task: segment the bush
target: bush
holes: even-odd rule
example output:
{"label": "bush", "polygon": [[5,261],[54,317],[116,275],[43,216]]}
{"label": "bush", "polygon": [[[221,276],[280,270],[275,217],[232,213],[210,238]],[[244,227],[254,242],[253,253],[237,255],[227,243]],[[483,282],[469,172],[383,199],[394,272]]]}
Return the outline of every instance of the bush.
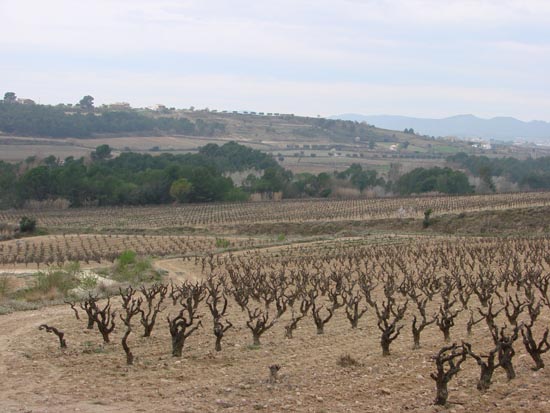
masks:
{"label": "bush", "polygon": [[11,285],[11,281],[9,277],[6,275],[0,275],[0,298],[5,296],[9,293]]}
{"label": "bush", "polygon": [[240,188],[233,188],[228,191],[224,194],[223,200],[227,202],[241,202],[246,201],[249,199],[249,195]]}
{"label": "bush", "polygon": [[127,266],[135,263],[137,255],[136,252],[129,250],[122,252],[118,259],[118,265],[121,267],[125,267]]}
{"label": "bush", "polygon": [[341,367],[351,367],[360,366],[361,364],[349,354],[345,354],[340,356],[337,361],[337,365]]}
{"label": "bush", "polygon": [[78,261],[72,261],[70,262],[65,264],[63,268],[64,270],[72,276],[75,276],[81,271],[80,264]]}
{"label": "bush", "polygon": [[57,268],[58,269],[51,269],[46,272],[38,272],[35,276],[34,285],[31,287],[16,293],[16,298],[22,298],[28,301],[53,301],[68,296],[69,291],[78,286],[78,280],[71,274],[61,269]]}
{"label": "bush", "polygon": [[76,287],[78,283],[74,276],[72,276],[67,272],[57,269],[37,273],[36,280],[35,289],[43,293],[47,293],[54,289],[58,291],[61,295],[66,296],[69,290]]}
{"label": "bush", "polygon": [[36,220],[37,219],[26,216],[22,217],[19,223],[19,228],[21,233],[31,233],[35,231],[36,227]]}
{"label": "bush", "polygon": [[332,191],[332,189],[328,188],[324,189],[319,193],[319,195],[320,197],[325,198],[329,197],[331,195]]}
{"label": "bush", "polygon": [[93,275],[89,274],[91,275],[86,275],[80,278],[80,287],[86,290],[92,290],[97,287],[98,282],[97,278]]}
{"label": "bush", "polygon": [[114,267],[112,278],[120,282],[127,282],[131,284],[137,284],[147,282],[156,281],[160,279],[160,274],[154,270],[150,259],[146,257],[138,257],[136,253],[129,250],[122,253],[119,257]]}
{"label": "bush", "polygon": [[224,249],[229,247],[230,245],[230,241],[224,238],[216,238],[216,248],[222,248]]}
{"label": "bush", "polygon": [[429,209],[428,209],[424,212],[423,227],[423,228],[427,228],[431,223],[430,218],[433,211],[430,207]]}

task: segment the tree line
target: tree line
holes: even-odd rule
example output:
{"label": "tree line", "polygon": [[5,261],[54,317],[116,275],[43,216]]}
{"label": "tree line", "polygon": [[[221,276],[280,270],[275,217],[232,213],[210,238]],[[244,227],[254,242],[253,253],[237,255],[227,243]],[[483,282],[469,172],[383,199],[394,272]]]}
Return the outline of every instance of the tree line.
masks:
{"label": "tree line", "polygon": [[211,136],[225,132],[225,124],[219,122],[205,121],[198,118],[195,122],[183,117],[153,116],[149,114],[132,109],[126,110],[114,110],[106,108],[96,108],[83,98],[80,105],[59,105],[55,106],[34,104],[22,104],[10,98],[0,101],[0,132],[24,136],[36,136],[61,138],[68,137],[82,138],[89,137],[99,134],[115,134],[126,133],[139,134],[143,133],[154,134],[170,133],[195,136]]}
{"label": "tree line", "polygon": [[456,195],[473,193],[475,189],[470,185],[468,177],[465,173],[449,168],[434,167],[430,168],[417,168],[400,176],[384,178],[375,170],[364,169],[360,164],[352,164],[349,168],[340,172],[329,173],[323,172],[316,175],[306,173],[296,174],[284,189],[284,195],[289,198],[308,196],[313,197],[330,197],[334,188],[348,186],[363,194],[370,189],[378,189],[381,194],[389,194],[406,195],[426,193],[439,193]]}
{"label": "tree line", "polygon": [[[37,200],[66,199],[74,207],[90,205],[130,205],[163,204],[174,202],[189,203],[225,201],[246,201],[251,193],[264,193],[281,192],[285,198],[331,197],[335,188],[346,186],[355,189],[359,195],[372,188],[380,188],[384,191],[406,195],[414,193],[433,192],[452,194],[464,194],[473,192],[465,173],[446,168],[416,169],[403,175],[394,181],[386,180],[373,170],[365,170],[358,163],[341,172],[312,174],[308,173],[294,174],[280,166],[272,156],[233,142],[221,146],[210,144],[200,148],[197,154],[178,154],[164,153],[157,156],[127,152],[113,158],[109,145],[101,145],[87,158],[66,157],[63,161],[52,155],[40,160],[32,156],[23,162],[13,164],[0,161],[0,207],[6,208],[23,206],[26,201]],[[238,186],[230,176],[231,172],[252,171]]]}
{"label": "tree line", "polygon": [[[171,133],[195,136],[211,136],[224,133],[226,125],[222,122],[199,119],[192,121],[178,113],[174,108],[167,108],[161,104],[154,112],[141,109],[135,109],[125,103],[109,105],[94,106],[94,96],[87,95],[74,104],[40,105],[29,99],[21,99],[13,92],[5,92],[3,100],[0,100],[0,131],[26,136],[63,137],[87,137],[103,133],[126,134],[156,134]],[[275,114],[296,125],[292,132],[298,136],[315,137],[328,137],[335,142],[368,141],[373,148],[376,141],[393,142],[398,141],[393,133],[387,133],[363,122],[319,118],[299,117]],[[268,131],[273,127],[269,126]]]}
{"label": "tree line", "polygon": [[520,189],[527,190],[537,190],[550,189],[550,157],[542,157],[534,159],[530,157],[523,160],[511,157],[499,158],[489,158],[485,156],[475,156],[464,153],[460,153],[447,158],[448,162],[466,170],[474,176],[478,177],[487,184],[488,187],[495,191],[493,180],[494,177],[504,177],[509,181],[518,185]]}
{"label": "tree line", "polygon": [[[249,195],[241,188],[236,186],[231,178],[225,175],[229,172],[248,170],[277,170],[282,169],[272,157],[259,151],[231,142],[222,146],[208,145],[200,149],[197,154],[181,154],[177,155],[166,153],[156,156],[127,152],[112,158],[110,146],[100,145],[91,155],[91,159],[69,157],[64,160],[51,156],[39,161],[31,157],[23,162],[15,164],[0,162],[0,207],[14,207],[22,205],[29,200],[42,200],[61,198],[69,200],[71,206],[96,205],[133,205],[170,203],[175,201],[188,202],[235,201],[246,200]],[[269,188],[269,182],[264,185]]]}

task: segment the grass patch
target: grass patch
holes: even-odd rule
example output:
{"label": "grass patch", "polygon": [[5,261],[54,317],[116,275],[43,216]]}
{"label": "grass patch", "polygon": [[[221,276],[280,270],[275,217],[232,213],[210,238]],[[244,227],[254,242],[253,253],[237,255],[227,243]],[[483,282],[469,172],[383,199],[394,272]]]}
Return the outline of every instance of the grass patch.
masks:
{"label": "grass patch", "polygon": [[40,271],[29,277],[25,287],[15,290],[10,285],[10,279],[6,277],[0,277],[0,297],[4,299],[4,304],[9,300],[11,309],[16,310],[14,303],[20,303],[24,310],[27,303],[48,304],[68,298],[73,297],[77,294],[76,289],[92,290],[98,287],[98,281],[95,275],[91,274],[87,275],[82,274],[78,261],[66,264],[63,268],[57,267],[52,267],[44,271]]}
{"label": "grass patch", "polygon": [[245,347],[249,350],[258,350],[262,347],[261,346],[256,344],[252,344]]}
{"label": "grass patch", "polygon": [[71,289],[76,288],[79,284],[78,279],[72,274],[60,268],[53,268],[46,271],[36,273],[34,276],[30,286],[24,289],[18,291],[14,294],[14,298],[24,300],[29,302],[52,301],[68,296]]}
{"label": "grass patch", "polygon": [[71,273],[58,269],[53,269],[46,272],[37,272],[35,289],[40,292],[45,293],[53,289],[56,290],[64,296],[66,296],[69,290],[78,286],[78,280]]}
{"label": "grass patch", "polygon": [[9,276],[5,275],[1,275],[0,278],[0,298],[2,298],[6,296],[10,293],[11,289],[11,279]]}
{"label": "grass patch", "polygon": [[105,348],[101,345],[97,345],[90,341],[87,341],[82,344],[84,344],[84,348],[82,351],[83,354],[101,354],[105,353]]}

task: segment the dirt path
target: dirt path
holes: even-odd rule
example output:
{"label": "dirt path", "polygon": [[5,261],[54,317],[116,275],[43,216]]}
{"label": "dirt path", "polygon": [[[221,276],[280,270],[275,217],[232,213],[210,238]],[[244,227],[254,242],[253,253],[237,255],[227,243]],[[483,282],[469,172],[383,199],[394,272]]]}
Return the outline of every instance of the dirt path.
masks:
{"label": "dirt path", "polygon": [[169,280],[180,281],[188,280],[193,282],[202,279],[202,276],[200,271],[200,267],[195,266],[193,262],[184,260],[180,258],[172,258],[170,259],[161,259],[157,260],[153,263],[153,267],[157,270],[166,271]]}

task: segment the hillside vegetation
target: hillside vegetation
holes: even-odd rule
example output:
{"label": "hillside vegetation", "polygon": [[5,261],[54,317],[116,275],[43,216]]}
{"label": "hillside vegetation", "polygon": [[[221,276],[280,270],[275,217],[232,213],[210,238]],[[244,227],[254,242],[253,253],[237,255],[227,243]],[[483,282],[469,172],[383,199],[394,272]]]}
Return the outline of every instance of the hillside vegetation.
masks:
{"label": "hillside vegetation", "polygon": [[[159,107],[155,109],[134,109],[126,105],[94,107],[92,96],[86,96],[76,105],[41,105],[15,99],[0,101],[0,131],[9,136],[0,137],[2,152],[0,159],[0,207],[19,207],[29,201],[66,200],[71,206],[94,205],[129,205],[248,200],[251,193],[282,193],[283,198],[384,196],[429,193],[464,194],[480,192],[548,189],[549,156],[532,161],[529,152],[512,146],[494,146],[488,151],[473,147],[469,142],[446,140],[415,134],[411,128],[400,132],[380,129],[362,122],[296,116],[292,114],[215,111]],[[22,153],[19,162],[3,163],[3,158],[14,147]],[[70,147],[87,148],[85,156],[76,149],[74,155],[61,156]]]}
{"label": "hillside vegetation", "polygon": [[424,137],[409,133],[386,130],[361,122],[297,116],[293,114],[218,111],[205,109],[201,110],[191,110],[160,107],[154,110],[146,109],[134,109],[127,106],[103,106],[97,108],[93,106],[93,97],[90,102],[73,105],[60,104],[55,106],[30,103],[17,103],[13,101],[0,101],[0,132],[10,135],[55,138],[85,138],[109,135],[126,136],[146,135],[151,136],[176,135],[210,137],[223,137],[238,141],[241,139],[249,142],[266,143],[280,142],[283,149],[287,144],[292,149],[331,149],[323,145],[337,145],[336,148],[343,149],[347,144],[355,148],[374,149],[388,149],[391,144],[401,145],[397,149],[414,153],[422,153],[431,149],[436,153],[438,144],[432,137]]}
{"label": "hillside vegetation", "polygon": [[93,106],[93,97],[86,96],[77,104],[39,105],[29,100],[13,99],[0,101],[0,161],[21,162],[30,157],[41,159],[51,154],[59,158],[88,156],[100,145],[110,145],[115,156],[123,152],[149,153],[155,155],[165,152],[180,154],[197,152],[201,147],[212,143],[221,146],[230,141],[269,153],[286,169],[296,174],[301,173],[343,172],[357,163],[365,170],[377,171],[378,176],[394,181],[396,177],[390,174],[397,166],[402,174],[418,168],[446,167],[446,157],[462,152],[472,155],[481,155],[491,157],[514,157],[520,159],[550,155],[550,148],[499,144],[482,145],[476,142],[420,135],[410,128],[400,131],[382,129],[363,122],[299,116],[292,114],[253,112],[221,111],[210,109],[183,109],[169,108],[159,105],[152,109],[143,108],[137,109],[124,104]]}

